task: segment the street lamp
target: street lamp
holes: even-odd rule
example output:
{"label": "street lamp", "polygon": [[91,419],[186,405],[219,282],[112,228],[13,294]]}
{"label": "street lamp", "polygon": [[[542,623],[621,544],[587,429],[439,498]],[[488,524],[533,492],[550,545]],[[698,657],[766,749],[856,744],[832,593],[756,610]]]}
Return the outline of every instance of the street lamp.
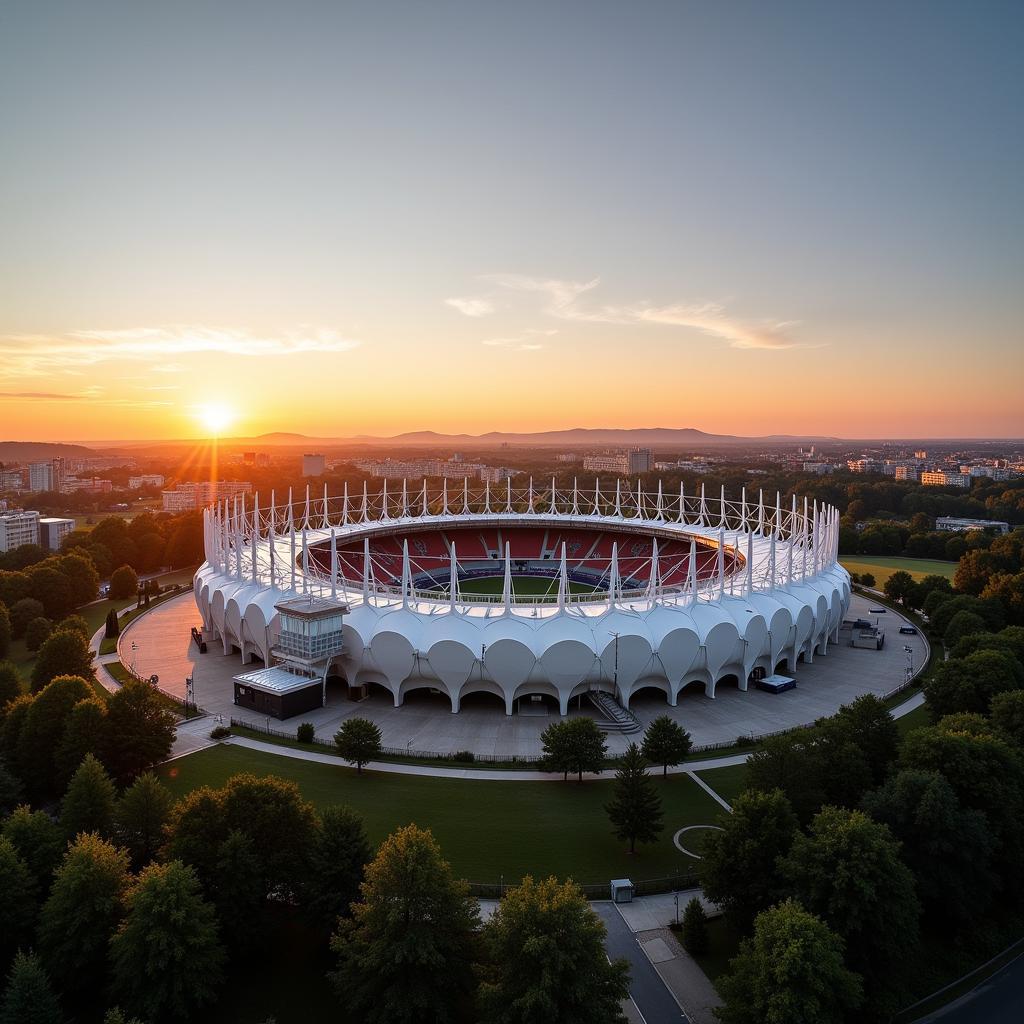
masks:
{"label": "street lamp", "polygon": [[907,665],[905,671],[905,682],[909,682],[913,675],[913,648],[909,645],[904,645],[904,651],[907,656]]}

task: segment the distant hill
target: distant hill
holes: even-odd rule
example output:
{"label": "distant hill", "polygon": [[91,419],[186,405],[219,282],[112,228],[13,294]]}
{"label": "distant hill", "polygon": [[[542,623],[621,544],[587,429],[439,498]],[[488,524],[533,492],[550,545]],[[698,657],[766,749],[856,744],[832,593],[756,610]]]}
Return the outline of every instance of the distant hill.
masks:
{"label": "distant hill", "polygon": [[0,441],[0,462],[7,464],[40,461],[58,457],[71,458],[86,458],[98,456],[100,453],[94,449],[81,445],[61,443],[5,441]]}

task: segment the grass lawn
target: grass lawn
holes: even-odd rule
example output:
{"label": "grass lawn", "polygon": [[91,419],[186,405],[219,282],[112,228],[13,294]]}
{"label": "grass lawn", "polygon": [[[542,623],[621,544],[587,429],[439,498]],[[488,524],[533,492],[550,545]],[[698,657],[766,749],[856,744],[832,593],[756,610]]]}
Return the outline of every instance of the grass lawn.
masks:
{"label": "grass lawn", "polygon": [[613,877],[631,877],[636,881],[692,872],[695,863],[678,851],[671,841],[676,830],[685,825],[714,823],[723,810],[686,775],[655,780],[663,801],[665,827],[659,840],[629,857],[625,844],[612,836],[604,807],[612,796],[612,783],[477,781],[368,772],[360,776],[351,768],[303,761],[230,745],[217,745],[168,763],[159,772],[175,797],[202,785],[220,786],[234,773],[270,774],[297,782],[305,797],[320,807],[346,802],[363,816],[371,841],[378,842],[396,828],[411,822],[431,828],[457,874],[474,882],[497,883],[500,875],[508,885],[526,874],[570,876],[582,884],[603,884]]}
{"label": "grass lawn", "polygon": [[902,570],[907,572],[918,581],[929,575],[940,575],[952,580],[958,562],[910,558],[894,556],[862,556],[858,555],[840,558],[841,563],[848,571],[859,574],[870,573],[874,575],[876,582],[876,589],[882,589],[885,583],[894,572]]}
{"label": "grass lawn", "polygon": [[706,770],[696,773],[699,777],[703,781],[724,799],[731,804],[739,794],[745,790],[747,782],[748,768],[745,764]]}
{"label": "grass lawn", "polygon": [[923,704],[897,719],[896,720],[901,739],[914,729],[932,724],[927,705]]}

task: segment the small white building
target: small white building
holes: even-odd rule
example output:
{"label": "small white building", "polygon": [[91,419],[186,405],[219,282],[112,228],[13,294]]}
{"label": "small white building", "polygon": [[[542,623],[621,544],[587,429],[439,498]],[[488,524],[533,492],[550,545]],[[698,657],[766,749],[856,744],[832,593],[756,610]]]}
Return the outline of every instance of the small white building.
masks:
{"label": "small white building", "polygon": [[46,549],[53,551],[58,551],[64,538],[76,528],[76,520],[69,518],[44,517],[39,519],[39,544]]}

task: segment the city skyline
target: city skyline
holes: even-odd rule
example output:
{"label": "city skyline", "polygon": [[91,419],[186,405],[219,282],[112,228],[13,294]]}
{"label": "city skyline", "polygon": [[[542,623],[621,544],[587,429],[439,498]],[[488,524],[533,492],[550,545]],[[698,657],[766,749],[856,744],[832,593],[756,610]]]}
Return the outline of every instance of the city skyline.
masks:
{"label": "city skyline", "polygon": [[115,1],[97,7],[25,5],[7,14],[0,44],[0,123],[10,152],[0,171],[0,431],[4,438],[86,442],[293,431],[313,436],[391,435],[424,428],[448,433],[662,425],[738,435],[793,434],[850,438],[1011,437],[1024,435],[1019,389],[1024,356],[1018,283],[1024,270],[1024,204],[1020,203],[1022,85],[1016,49],[1024,16],[1013,4],[929,5],[928,14],[876,4],[845,8],[582,4],[483,9],[471,4],[384,4],[356,11],[313,2],[290,7],[184,4],[151,11]]}

